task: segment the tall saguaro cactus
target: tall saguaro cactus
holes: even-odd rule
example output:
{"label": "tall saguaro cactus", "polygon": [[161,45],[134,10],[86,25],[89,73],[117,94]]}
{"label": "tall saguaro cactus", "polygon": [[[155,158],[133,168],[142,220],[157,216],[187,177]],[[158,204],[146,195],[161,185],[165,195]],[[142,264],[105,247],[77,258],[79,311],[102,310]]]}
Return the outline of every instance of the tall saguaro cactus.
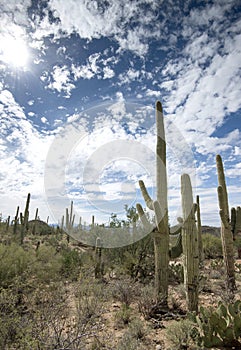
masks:
{"label": "tall saguaro cactus", "polygon": [[229,211],[227,190],[224,171],[223,166],[222,159],[220,155],[216,155],[216,162],[218,178],[218,195],[220,211],[221,227],[221,235],[224,261],[226,273],[226,281],[228,290],[232,292],[236,289],[235,281],[234,255],[233,242],[233,237],[232,233],[230,220],[229,215]]}
{"label": "tall saguaro cactus", "polygon": [[[147,207],[155,212],[156,229],[153,233],[155,258],[155,286],[156,300],[159,305],[163,307],[167,307],[168,289],[168,276],[169,254],[169,236],[168,217],[167,194],[167,184],[166,161],[166,146],[162,106],[159,100],[156,104],[156,119],[157,133],[156,156],[156,182],[157,200],[153,202],[147,191],[143,181],[139,181],[140,188]],[[138,203],[137,208],[140,217],[147,227],[147,221],[145,218],[143,210]]]}
{"label": "tall saguaro cactus", "polygon": [[181,176],[181,185],[182,203],[183,217],[182,238],[183,242],[184,264],[184,282],[186,289],[186,294],[188,310],[198,312],[198,302],[199,260],[198,238],[198,234],[197,227],[195,221],[195,213],[197,209],[197,204],[193,204],[193,199],[192,188],[190,178],[186,173]]}
{"label": "tall saguaro cactus", "polygon": [[23,244],[24,238],[25,235],[28,229],[29,212],[30,196],[31,196],[29,192],[28,194],[24,213],[24,217],[22,217],[21,224],[21,232],[20,243]]}
{"label": "tall saguaro cactus", "polygon": [[203,250],[202,237],[202,230],[201,217],[200,204],[199,195],[196,196],[197,212],[197,225],[198,239],[198,243],[199,259],[199,263],[202,263],[204,258]]}

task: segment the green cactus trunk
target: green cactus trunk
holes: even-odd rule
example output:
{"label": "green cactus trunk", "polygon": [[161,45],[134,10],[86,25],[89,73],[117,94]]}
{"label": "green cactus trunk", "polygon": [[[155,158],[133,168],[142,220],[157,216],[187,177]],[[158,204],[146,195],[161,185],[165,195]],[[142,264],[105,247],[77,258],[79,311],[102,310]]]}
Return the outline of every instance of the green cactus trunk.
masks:
{"label": "green cactus trunk", "polygon": [[18,217],[19,213],[19,207],[18,205],[16,212],[14,220],[13,233],[15,236],[17,232]]}
{"label": "green cactus trunk", "polygon": [[231,225],[229,217],[229,213],[228,198],[225,178],[221,155],[216,155],[216,161],[218,177],[218,195],[220,211],[221,227],[221,236],[224,262],[226,275],[226,281],[227,289],[232,293],[236,288],[235,279],[234,256],[233,237]]}
{"label": "green cactus trunk", "polygon": [[[168,289],[168,280],[169,274],[168,270],[169,262],[169,238],[168,215],[167,192],[167,183],[166,160],[166,146],[163,115],[162,104],[158,101],[156,105],[156,118],[157,134],[156,157],[156,175],[157,207],[154,206],[157,228],[158,226],[158,233],[154,237],[154,243],[156,255],[155,254],[156,293],[158,299],[163,299],[164,305],[167,305]],[[158,216],[158,206],[161,209]]]}
{"label": "green cactus trunk", "polygon": [[29,192],[27,199],[24,213],[24,217],[22,217],[21,224],[21,233],[20,242],[21,246],[23,244],[24,236],[26,235],[28,228],[29,211],[30,197],[31,196]]}
{"label": "green cactus trunk", "polygon": [[96,240],[95,253],[95,278],[98,279],[103,277],[104,273],[104,265],[102,261],[102,255],[101,240],[98,236]]}
{"label": "green cactus trunk", "polygon": [[[155,211],[155,216],[156,228],[153,233],[155,260],[155,295],[157,304],[163,308],[167,308],[168,304],[168,276],[169,254],[169,236],[168,217],[167,194],[167,185],[166,162],[166,146],[164,126],[162,104],[158,101],[156,104],[156,118],[157,134],[156,157],[156,182],[157,200],[153,201],[150,197],[142,180],[139,183],[142,194],[148,208]],[[148,230],[148,232],[152,232],[152,228],[145,216],[144,212],[140,204],[137,205],[138,214],[144,225]]]}
{"label": "green cactus trunk", "polygon": [[198,242],[198,235],[197,228],[195,220],[195,213],[197,209],[197,205],[193,203],[192,187],[189,175],[183,174],[181,177],[181,187],[182,201],[183,219],[184,221],[182,229],[183,248],[184,258],[184,282],[186,290],[186,294],[188,310],[198,312],[198,297],[199,275],[199,265]]}
{"label": "green cactus trunk", "polygon": [[198,194],[196,197],[197,211],[197,224],[198,240],[198,244],[199,258],[199,262],[201,265],[204,259],[203,247],[202,240],[202,230],[201,219],[200,202]]}
{"label": "green cactus trunk", "polygon": [[36,208],[35,219],[35,220],[32,230],[32,234],[35,235],[36,231],[36,222],[38,219],[38,208]]}

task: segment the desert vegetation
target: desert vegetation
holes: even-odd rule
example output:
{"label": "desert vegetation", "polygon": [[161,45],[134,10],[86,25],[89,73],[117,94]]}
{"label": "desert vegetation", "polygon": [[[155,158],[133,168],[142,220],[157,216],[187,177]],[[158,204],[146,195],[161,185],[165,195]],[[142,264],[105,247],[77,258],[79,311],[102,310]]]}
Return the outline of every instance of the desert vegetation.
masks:
{"label": "desert vegetation", "polygon": [[[59,226],[51,226],[39,219],[37,208],[34,220],[29,219],[29,209],[32,197],[28,193],[24,210],[18,207],[14,218],[0,219],[0,349],[93,349],[143,350],[148,349],[160,350],[187,349],[241,349],[241,288],[240,231],[241,219],[239,207],[228,210],[228,191],[225,181],[225,173],[220,155],[217,156],[217,187],[220,212],[220,228],[204,227],[201,223],[201,199],[198,195],[195,203],[193,199],[191,180],[188,174],[183,174],[180,178],[183,216],[175,227],[169,227],[168,220],[167,185],[166,176],[166,148],[162,106],[159,101],[156,106],[157,130],[157,148],[156,175],[157,199],[150,198],[144,183],[140,180],[140,186],[146,206],[155,212],[152,219],[139,203],[136,208],[125,206],[126,220],[121,220],[113,212],[108,228],[97,224],[92,216],[90,228],[75,222],[73,201],[66,210]],[[110,234],[117,248],[106,248]],[[85,241],[87,234],[92,240]]]}

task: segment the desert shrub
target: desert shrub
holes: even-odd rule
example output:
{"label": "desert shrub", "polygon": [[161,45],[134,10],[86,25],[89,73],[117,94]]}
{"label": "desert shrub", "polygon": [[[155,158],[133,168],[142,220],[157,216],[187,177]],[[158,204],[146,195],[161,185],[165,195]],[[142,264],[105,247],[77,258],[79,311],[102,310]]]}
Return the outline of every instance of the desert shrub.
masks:
{"label": "desert shrub", "polygon": [[120,247],[121,248],[104,249],[103,251],[105,258],[106,267],[115,271],[115,275],[119,276],[124,274],[129,276],[134,279],[140,281],[144,283],[149,282],[153,277],[154,268],[153,247],[153,241],[150,235],[128,246]]}
{"label": "desert shrub", "polygon": [[130,323],[131,319],[131,308],[125,304],[122,304],[120,308],[116,313],[114,316],[115,320],[115,324],[116,326],[121,328],[125,326]]}
{"label": "desert shrub", "polygon": [[131,335],[129,331],[125,332],[119,341],[116,347],[117,350],[144,350],[147,348],[141,342],[141,340],[137,339]]}
{"label": "desert shrub", "polygon": [[203,249],[205,258],[210,259],[218,258],[222,257],[222,245],[221,240],[220,238],[213,235],[206,233],[208,234],[203,234],[202,237]]}
{"label": "desert shrub", "polygon": [[27,274],[31,265],[34,260],[34,253],[24,251],[24,249],[18,245],[14,243],[10,244],[12,245],[6,246],[1,244],[0,247],[0,286],[4,286],[6,287],[13,283],[15,277],[19,277]]}
{"label": "desert shrub", "polygon": [[0,321],[0,349],[7,349],[10,344],[14,342],[21,328],[21,320],[16,308],[16,305],[18,301],[18,296],[5,289],[0,289],[0,312],[1,316]]}
{"label": "desert shrub", "polygon": [[136,288],[136,284],[130,279],[127,278],[127,279],[116,280],[112,287],[112,295],[114,299],[120,302],[128,307],[131,303],[133,301],[138,289]]}
{"label": "desert shrub", "polygon": [[193,329],[194,325],[192,321],[187,319],[182,319],[184,320],[177,321],[173,321],[167,328],[166,332],[166,336],[168,340],[172,345],[172,349],[180,350],[189,349],[190,346],[193,345]]}
{"label": "desert shrub", "polygon": [[146,336],[148,331],[143,321],[140,319],[134,318],[129,324],[128,329],[126,333],[126,334],[131,336],[133,338],[139,340],[144,340]]}
{"label": "desert shrub", "polygon": [[154,288],[152,285],[148,285],[141,288],[140,293],[140,295],[138,299],[138,307],[139,311],[144,317],[147,320],[151,318],[153,314],[153,310],[155,309],[156,303],[154,298],[155,292],[154,293]]}
{"label": "desert shrub", "polygon": [[65,277],[70,278],[72,279],[70,280],[76,280],[78,279],[82,263],[81,254],[75,250],[71,250],[70,248],[67,248],[61,252],[62,260],[61,258],[62,263],[61,272]]}
{"label": "desert shrub", "polygon": [[82,322],[93,320],[93,321],[100,316],[103,310],[103,303],[106,299],[105,290],[102,284],[98,283],[97,281],[90,278],[82,278],[79,284],[76,286],[75,293],[76,300],[78,317],[83,318]]}
{"label": "desert shrub", "polygon": [[41,283],[46,283],[54,281],[59,280],[61,273],[62,263],[62,259],[60,253],[56,253],[56,249],[54,247],[45,245],[41,245],[37,251],[36,260],[34,264],[31,268],[35,278]]}

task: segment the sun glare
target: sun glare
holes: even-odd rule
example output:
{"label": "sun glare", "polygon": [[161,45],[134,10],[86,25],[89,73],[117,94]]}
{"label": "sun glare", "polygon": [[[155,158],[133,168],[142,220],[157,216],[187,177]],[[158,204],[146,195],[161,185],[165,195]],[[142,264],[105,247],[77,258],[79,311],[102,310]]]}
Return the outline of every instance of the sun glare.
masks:
{"label": "sun glare", "polygon": [[17,68],[23,68],[27,66],[28,60],[29,55],[27,47],[25,43],[22,39],[18,39],[11,37],[6,37],[1,39],[0,46],[0,60]]}

